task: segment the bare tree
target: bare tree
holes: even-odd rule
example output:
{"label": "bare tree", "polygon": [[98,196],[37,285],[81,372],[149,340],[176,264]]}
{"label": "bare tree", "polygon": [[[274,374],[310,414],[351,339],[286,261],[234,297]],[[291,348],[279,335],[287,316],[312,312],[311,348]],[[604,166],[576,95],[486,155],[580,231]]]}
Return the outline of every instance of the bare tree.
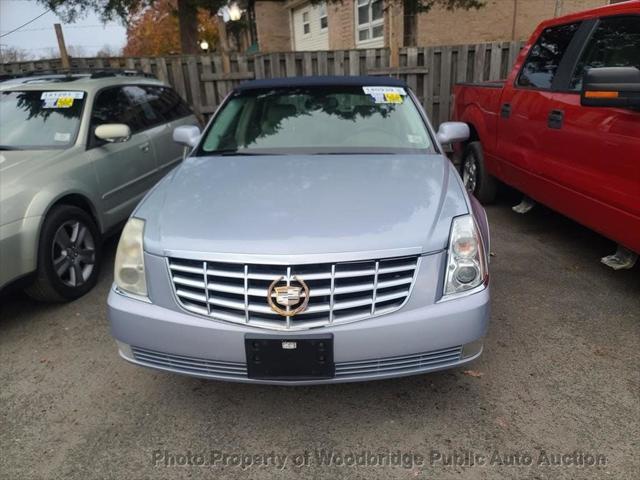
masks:
{"label": "bare tree", "polygon": [[4,45],[0,45],[0,63],[9,63],[26,61],[31,59],[31,56],[29,52],[23,49],[16,47]]}
{"label": "bare tree", "polygon": [[95,56],[104,58],[109,57],[114,57],[121,56],[122,54],[122,49],[115,48],[110,45],[106,44],[96,52]]}

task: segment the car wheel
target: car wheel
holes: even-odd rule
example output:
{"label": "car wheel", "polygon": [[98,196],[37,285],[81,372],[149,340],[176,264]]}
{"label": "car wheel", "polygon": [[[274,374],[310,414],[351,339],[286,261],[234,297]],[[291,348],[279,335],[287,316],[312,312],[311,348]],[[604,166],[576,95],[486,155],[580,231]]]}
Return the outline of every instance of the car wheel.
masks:
{"label": "car wheel", "polygon": [[97,281],[101,257],[101,241],[100,234],[93,219],[83,210],[74,206],[62,205],[53,208],[47,216],[43,224],[40,237],[38,253],[38,266],[36,278],[33,284],[25,290],[28,295],[37,300],[53,302],[69,301],[81,297],[94,287]]}
{"label": "car wheel", "polygon": [[461,174],[464,186],[471,193],[482,203],[490,203],[495,200],[497,188],[497,180],[491,175],[487,171],[484,159],[481,143],[477,141],[469,143],[466,147],[463,154],[461,169]]}

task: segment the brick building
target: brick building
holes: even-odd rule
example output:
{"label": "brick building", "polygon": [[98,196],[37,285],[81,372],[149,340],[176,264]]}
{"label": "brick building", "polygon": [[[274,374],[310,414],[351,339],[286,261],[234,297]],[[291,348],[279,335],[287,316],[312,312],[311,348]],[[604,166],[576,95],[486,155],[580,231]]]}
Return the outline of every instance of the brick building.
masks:
{"label": "brick building", "polygon": [[261,52],[301,50],[326,50],[364,48],[376,48],[389,46],[393,34],[401,46],[417,46],[472,43],[526,39],[542,20],[569,13],[617,2],[613,0],[486,0],[486,5],[480,9],[448,11],[438,6],[427,13],[405,14],[402,0],[344,0],[335,2],[311,4],[310,0],[256,0],[254,6],[258,45]]}

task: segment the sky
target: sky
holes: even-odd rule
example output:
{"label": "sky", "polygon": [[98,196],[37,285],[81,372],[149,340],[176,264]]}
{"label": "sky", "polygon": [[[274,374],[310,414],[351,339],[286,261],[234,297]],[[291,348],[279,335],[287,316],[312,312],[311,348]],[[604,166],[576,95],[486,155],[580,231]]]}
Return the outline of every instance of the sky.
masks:
{"label": "sky", "polygon": [[118,22],[110,22],[103,25],[98,16],[92,13],[72,24],[64,24],[54,13],[50,12],[15,32],[4,36],[8,32],[43,13],[47,8],[33,0],[0,0],[0,36],[0,44],[2,48],[15,47],[28,51],[35,58],[46,56],[52,51],[58,52],[57,42],[53,27],[53,23],[62,23],[66,46],[82,47],[82,53],[90,56],[106,45],[117,50],[122,48],[126,42],[126,29]]}

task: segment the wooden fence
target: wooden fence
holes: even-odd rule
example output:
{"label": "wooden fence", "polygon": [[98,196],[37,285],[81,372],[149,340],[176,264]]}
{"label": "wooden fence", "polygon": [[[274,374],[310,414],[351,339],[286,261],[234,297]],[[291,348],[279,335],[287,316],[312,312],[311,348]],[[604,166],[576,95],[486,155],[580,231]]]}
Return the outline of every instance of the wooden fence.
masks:
{"label": "wooden fence", "polygon": [[[232,54],[230,58],[230,71],[224,73],[222,56],[216,54],[154,57],[72,58],[72,68],[91,69],[117,68],[142,70],[170,83],[198,114],[206,116],[211,114],[230,90],[239,83],[248,79],[317,75],[390,75],[403,78],[417,95],[436,126],[449,118],[451,93],[454,84],[460,82],[504,79],[514,62],[522,44],[518,42],[497,42],[472,45],[466,45],[404,48],[400,50],[399,67],[389,68],[389,49],[382,49],[294,52],[248,55]],[[0,74],[12,74],[31,71],[45,71],[61,68],[60,60],[44,60],[0,65]]]}

